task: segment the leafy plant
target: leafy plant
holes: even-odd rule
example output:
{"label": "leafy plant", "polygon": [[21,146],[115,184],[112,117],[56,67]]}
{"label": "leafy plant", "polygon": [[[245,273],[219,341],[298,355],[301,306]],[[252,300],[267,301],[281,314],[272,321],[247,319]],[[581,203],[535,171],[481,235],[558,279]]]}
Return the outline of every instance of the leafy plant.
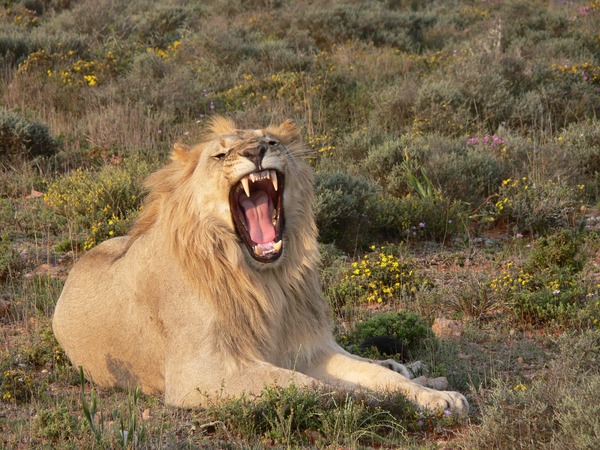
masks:
{"label": "leafy plant", "polygon": [[71,439],[77,431],[78,427],[77,418],[73,416],[64,401],[60,401],[54,408],[44,408],[38,411],[34,418],[34,426],[36,430],[36,435],[54,441]]}
{"label": "leafy plant", "polygon": [[363,353],[361,346],[362,342],[371,337],[386,336],[396,339],[403,343],[405,348],[411,353],[427,339],[433,336],[430,328],[425,320],[417,314],[404,311],[397,312],[388,312],[376,314],[361,322],[356,323],[353,330],[346,335],[342,336],[342,344],[348,347],[351,352]]}
{"label": "leafy plant", "polygon": [[[81,393],[80,397],[82,410],[85,418],[98,444],[101,444],[103,439],[104,421],[103,413],[98,410],[97,395],[94,388],[91,389],[90,399],[89,404],[86,398],[85,391],[85,378],[82,366],[79,367],[80,373]],[[99,415],[97,418],[97,412]]]}
{"label": "leafy plant", "polygon": [[84,249],[89,249],[106,239],[124,234],[130,222],[141,205],[143,198],[142,181],[150,170],[150,165],[141,161],[133,160],[128,160],[121,166],[107,166],[98,172],[79,169],[54,181],[48,189],[44,197],[45,203],[58,214],[66,219],[76,233],[87,229],[87,235],[84,245]]}
{"label": "leafy plant", "polygon": [[348,304],[354,301],[373,303],[391,302],[402,297],[413,297],[419,290],[427,289],[432,286],[431,280],[417,274],[416,269],[412,263],[397,255],[397,247],[391,246],[378,248],[372,246],[371,251],[367,253],[359,260],[351,263],[341,274],[337,282],[332,282],[327,288],[327,294],[332,302],[337,305]]}
{"label": "leafy plant", "polygon": [[365,247],[378,228],[377,215],[378,187],[364,179],[339,172],[337,173],[318,173],[315,186],[316,196],[316,219],[320,232],[321,241],[325,243],[334,243],[339,247],[346,250],[352,250]]}
{"label": "leafy plant", "polygon": [[3,108],[0,108],[0,159],[21,158],[27,158],[39,156],[52,156],[57,150],[59,146],[57,141],[53,138],[47,126],[39,122],[31,121],[16,113]]}
{"label": "leafy plant", "polygon": [[554,228],[574,226],[579,213],[578,190],[561,183],[548,180],[537,182],[533,182],[525,177],[519,179],[507,179],[503,181],[499,194],[499,198],[495,205],[497,217],[502,218],[514,226],[517,230],[538,233],[542,233]]}
{"label": "leafy plant", "polygon": [[503,296],[511,307],[511,311],[521,320],[536,324],[555,322],[566,324],[578,322],[579,311],[586,305],[589,290],[583,282],[581,271],[583,266],[582,255],[580,251],[583,234],[567,230],[563,230],[552,235],[542,238],[534,244],[522,267],[518,268],[512,262],[508,263],[502,274],[491,281],[490,286],[495,293]]}

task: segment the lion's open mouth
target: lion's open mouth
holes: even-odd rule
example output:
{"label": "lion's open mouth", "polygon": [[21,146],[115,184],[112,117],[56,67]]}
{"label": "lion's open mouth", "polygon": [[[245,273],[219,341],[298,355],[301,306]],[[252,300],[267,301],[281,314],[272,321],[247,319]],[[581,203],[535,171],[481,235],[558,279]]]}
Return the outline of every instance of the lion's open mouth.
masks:
{"label": "lion's open mouth", "polygon": [[238,234],[248,249],[253,258],[261,262],[273,262],[282,254],[282,240],[283,218],[282,212],[283,176],[274,170],[265,170],[250,174],[242,178],[238,184],[230,192],[230,205],[234,221]]}

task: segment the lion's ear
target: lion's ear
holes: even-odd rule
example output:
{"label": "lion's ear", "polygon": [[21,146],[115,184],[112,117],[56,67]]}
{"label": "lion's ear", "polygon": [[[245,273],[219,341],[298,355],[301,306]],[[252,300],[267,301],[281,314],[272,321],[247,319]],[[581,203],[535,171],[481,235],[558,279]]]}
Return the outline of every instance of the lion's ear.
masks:
{"label": "lion's ear", "polygon": [[180,143],[175,143],[173,147],[172,160],[182,161],[186,159],[189,155],[190,149],[190,147],[184,144]]}
{"label": "lion's ear", "polygon": [[273,130],[273,134],[277,136],[283,144],[287,146],[294,142],[300,141],[301,137],[300,126],[294,121],[288,119],[280,125],[275,129]]}
{"label": "lion's ear", "polygon": [[237,128],[235,122],[231,119],[220,116],[216,116],[212,118],[212,119],[207,129],[212,132],[214,136],[217,136],[231,134],[235,132]]}

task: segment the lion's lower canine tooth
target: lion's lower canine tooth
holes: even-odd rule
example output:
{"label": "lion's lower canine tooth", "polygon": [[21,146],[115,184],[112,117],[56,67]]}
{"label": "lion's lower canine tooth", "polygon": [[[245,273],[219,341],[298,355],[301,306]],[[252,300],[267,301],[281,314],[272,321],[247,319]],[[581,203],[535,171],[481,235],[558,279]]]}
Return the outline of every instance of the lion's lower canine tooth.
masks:
{"label": "lion's lower canine tooth", "polygon": [[273,249],[277,252],[279,252],[281,250],[282,246],[282,242],[281,240],[273,244]]}

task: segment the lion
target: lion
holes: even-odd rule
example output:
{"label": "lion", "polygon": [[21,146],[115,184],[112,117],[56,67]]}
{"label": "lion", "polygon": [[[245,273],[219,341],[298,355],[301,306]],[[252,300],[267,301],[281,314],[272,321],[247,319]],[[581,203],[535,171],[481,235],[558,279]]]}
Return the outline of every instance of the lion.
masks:
{"label": "lion", "polygon": [[54,334],[75,367],[81,367],[99,387],[139,387],[147,395],[164,395],[164,403],[178,407],[196,407],[211,401],[245,395],[258,395],[268,385],[286,386],[291,384],[308,389],[318,386],[386,393],[399,391],[419,407],[428,410],[449,409],[466,414],[469,406],[463,394],[429,388],[425,377],[414,380],[408,368],[391,360],[379,363],[350,354],[335,342],[330,321],[329,306],[321,291],[318,271],[320,258],[314,214],[313,171],[303,157],[307,152],[301,141],[300,128],[292,120],[262,129],[239,129],[232,120],[217,116],[211,123],[202,142],[193,146],[175,145],[170,163],[147,178],[145,205],[128,235],[107,240],[86,253],[72,268],[56,306],[53,321]]}

